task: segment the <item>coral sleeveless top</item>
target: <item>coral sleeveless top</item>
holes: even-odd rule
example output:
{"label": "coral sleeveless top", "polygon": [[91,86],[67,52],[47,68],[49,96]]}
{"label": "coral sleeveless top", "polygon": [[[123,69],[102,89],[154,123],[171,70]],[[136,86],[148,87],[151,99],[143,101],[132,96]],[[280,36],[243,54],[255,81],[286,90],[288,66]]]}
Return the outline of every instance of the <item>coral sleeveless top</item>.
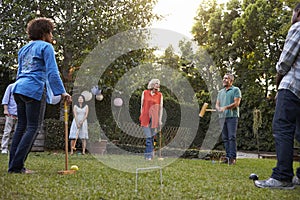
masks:
{"label": "coral sleeveless top", "polygon": [[158,92],[154,93],[154,95],[151,95],[151,90],[145,90],[144,92],[144,96],[142,109],[141,114],[139,118],[141,123],[141,126],[148,127],[151,119],[151,128],[156,128],[159,126],[160,106],[161,101],[162,93]]}

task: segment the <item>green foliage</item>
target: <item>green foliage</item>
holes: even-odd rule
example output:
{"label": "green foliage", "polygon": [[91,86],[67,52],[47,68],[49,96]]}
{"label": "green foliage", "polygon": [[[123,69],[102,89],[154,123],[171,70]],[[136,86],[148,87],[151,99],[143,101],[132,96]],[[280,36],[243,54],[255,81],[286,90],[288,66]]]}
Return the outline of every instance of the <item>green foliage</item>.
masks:
{"label": "green foliage", "polygon": [[[26,167],[38,172],[32,175],[10,174],[7,173],[8,160],[7,156],[0,155],[0,161],[1,191],[0,198],[8,200],[21,199],[47,199],[51,200],[58,199],[64,200],[75,199],[91,199],[95,200],[104,199],[146,199],[150,200],[163,199],[181,199],[185,200],[198,199],[205,199],[209,200],[222,199],[249,199],[253,200],[286,199],[294,200],[299,199],[299,195],[300,187],[293,190],[280,190],[258,189],[253,185],[253,181],[248,178],[251,173],[256,173],[260,179],[268,179],[272,169],[277,161],[268,159],[238,159],[237,165],[233,166],[214,164],[210,161],[195,159],[178,159],[170,165],[163,167],[162,172],[163,188],[160,187],[159,171],[142,172],[138,174],[138,192],[135,192],[135,188],[136,174],[119,171],[108,167],[95,158],[88,154],[84,156],[80,155],[76,155],[69,157],[69,166],[76,165],[80,168],[75,174],[69,175],[59,175],[58,172],[65,169],[65,156],[63,153],[46,152],[42,153],[30,153],[26,162]],[[131,158],[138,162],[145,162],[142,156]],[[120,156],[119,160],[121,165],[129,159]],[[299,163],[294,163],[294,168],[298,167]],[[162,165],[166,161],[157,161]]]}
{"label": "green foliage", "polygon": [[273,98],[275,95],[274,79],[276,72],[275,67],[280,55],[283,44],[290,24],[291,10],[287,9],[287,6],[294,6],[292,2],[287,3],[280,0],[268,0],[246,1],[230,0],[227,4],[221,5],[216,5],[214,0],[210,0],[200,6],[193,29],[194,37],[198,44],[207,50],[209,54],[213,57],[217,69],[222,73],[227,71],[231,71],[235,74],[236,78],[234,85],[240,87],[242,94],[242,99],[240,107],[241,116],[239,121],[238,134],[238,149],[253,150],[257,149],[255,139],[253,135],[253,115],[252,111],[256,108],[261,111],[262,121],[262,127],[257,129],[257,135],[260,142],[260,149],[267,151],[274,151],[274,143],[271,129],[272,125],[273,112],[275,107]]}
{"label": "green foliage", "polygon": [[88,141],[90,142],[94,142],[101,141],[102,138],[103,140],[103,134],[101,134],[100,124],[99,124],[98,121],[91,123],[88,123],[88,133],[89,137]]}
{"label": "green foliage", "polygon": [[[8,68],[16,65],[17,61],[17,52],[19,48],[27,42],[27,37],[24,30],[29,20],[39,16],[51,18],[55,21],[56,29],[53,34],[57,43],[55,47],[57,54],[58,65],[63,77],[65,84],[72,81],[71,72],[79,68],[86,56],[97,44],[118,33],[128,30],[145,27],[154,19],[159,18],[151,12],[157,0],[127,0],[123,1],[113,0],[104,0],[86,1],[78,0],[67,3],[61,0],[55,1],[14,1],[4,0],[0,6],[0,18],[1,22],[0,29],[0,42],[2,45],[2,50],[0,56],[0,61],[2,65]],[[72,85],[67,85],[69,91]],[[40,13],[36,13],[38,9]]]}
{"label": "green foliage", "polygon": [[50,150],[63,150],[65,146],[65,128],[64,123],[65,122],[54,119],[46,119],[45,121],[44,119],[44,124],[46,132],[45,145],[45,149]]}

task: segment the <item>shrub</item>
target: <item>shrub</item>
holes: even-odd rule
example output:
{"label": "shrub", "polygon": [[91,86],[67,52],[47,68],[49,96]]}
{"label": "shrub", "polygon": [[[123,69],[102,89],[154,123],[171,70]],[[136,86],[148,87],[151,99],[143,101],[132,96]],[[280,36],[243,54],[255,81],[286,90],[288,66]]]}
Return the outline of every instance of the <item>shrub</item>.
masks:
{"label": "shrub", "polygon": [[46,134],[45,145],[45,149],[49,150],[53,150],[64,149],[65,147],[65,131],[64,122],[56,119],[45,119],[44,123]]}

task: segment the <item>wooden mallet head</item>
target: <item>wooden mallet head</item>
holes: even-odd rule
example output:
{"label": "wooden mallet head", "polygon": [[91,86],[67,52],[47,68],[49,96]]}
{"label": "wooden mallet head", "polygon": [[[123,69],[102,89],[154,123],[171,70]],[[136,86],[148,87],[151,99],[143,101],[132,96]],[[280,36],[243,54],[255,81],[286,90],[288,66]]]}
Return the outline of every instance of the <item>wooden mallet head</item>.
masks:
{"label": "wooden mallet head", "polygon": [[200,111],[199,116],[202,118],[204,115],[206,111],[212,111],[210,112],[215,111],[217,110],[213,109],[207,109],[208,105],[208,103],[204,103]]}

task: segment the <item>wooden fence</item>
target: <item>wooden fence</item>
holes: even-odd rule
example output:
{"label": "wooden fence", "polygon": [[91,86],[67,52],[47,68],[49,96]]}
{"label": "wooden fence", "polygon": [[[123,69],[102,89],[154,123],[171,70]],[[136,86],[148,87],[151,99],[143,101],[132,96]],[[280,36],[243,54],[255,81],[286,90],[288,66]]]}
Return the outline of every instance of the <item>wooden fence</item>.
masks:
{"label": "wooden fence", "polygon": [[[34,142],[33,146],[31,150],[33,152],[42,152],[44,151],[45,137],[45,132],[43,129],[38,135],[35,141]],[[0,145],[2,142],[2,138],[4,129],[5,121],[5,117],[0,117]],[[12,137],[13,135],[14,130],[12,130],[12,132],[10,134],[9,146],[10,146]]]}

